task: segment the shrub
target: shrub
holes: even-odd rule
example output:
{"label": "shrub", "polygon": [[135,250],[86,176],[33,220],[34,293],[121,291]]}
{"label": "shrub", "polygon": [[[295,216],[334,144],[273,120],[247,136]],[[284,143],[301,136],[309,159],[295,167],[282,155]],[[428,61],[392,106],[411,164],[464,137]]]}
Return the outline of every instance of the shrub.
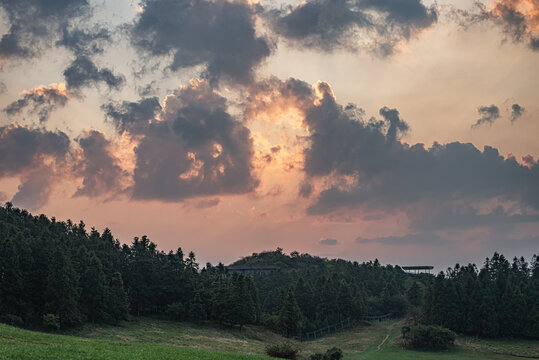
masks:
{"label": "shrub", "polygon": [[324,360],[341,360],[343,357],[343,352],[341,349],[334,347],[326,351],[326,359]]}
{"label": "shrub", "polygon": [[416,325],[418,326],[407,327],[403,328],[403,342],[406,347],[411,349],[430,350],[443,350],[448,349],[453,346],[456,337],[455,333],[448,329],[437,326],[430,326]]}
{"label": "shrub", "polygon": [[299,350],[291,344],[287,342],[283,343],[266,346],[266,354],[272,357],[280,358],[296,360],[298,355]]}
{"label": "shrub", "polygon": [[343,357],[343,353],[341,349],[334,347],[332,348],[327,350],[325,354],[321,353],[317,353],[313,354],[309,357],[309,360],[341,360]]}
{"label": "shrub", "polygon": [[60,326],[60,319],[58,315],[52,314],[48,313],[50,314],[44,314],[42,318],[43,325],[47,328],[51,330],[59,330]]}
{"label": "shrub", "polygon": [[7,325],[15,326],[19,326],[19,327],[24,325],[24,322],[21,317],[16,315],[10,314],[6,314],[1,316],[0,317],[0,323],[9,324]]}

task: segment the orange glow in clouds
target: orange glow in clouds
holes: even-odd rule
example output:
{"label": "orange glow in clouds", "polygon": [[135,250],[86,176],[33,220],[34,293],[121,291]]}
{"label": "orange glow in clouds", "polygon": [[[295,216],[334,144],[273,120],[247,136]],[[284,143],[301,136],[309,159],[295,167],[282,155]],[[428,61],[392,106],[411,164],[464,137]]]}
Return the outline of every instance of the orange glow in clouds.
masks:
{"label": "orange glow in clouds", "polygon": [[529,31],[536,34],[539,34],[539,0],[500,0],[494,4],[493,13],[503,18],[511,16],[514,17],[515,13],[524,17]]}

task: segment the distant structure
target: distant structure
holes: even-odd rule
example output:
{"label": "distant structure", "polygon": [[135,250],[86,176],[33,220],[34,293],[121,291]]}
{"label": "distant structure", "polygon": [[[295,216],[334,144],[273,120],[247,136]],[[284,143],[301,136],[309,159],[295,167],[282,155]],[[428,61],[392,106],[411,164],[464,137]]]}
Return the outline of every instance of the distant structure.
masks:
{"label": "distant structure", "polygon": [[409,274],[419,274],[426,273],[430,274],[431,272],[434,268],[433,266],[402,266],[401,268],[406,272]]}
{"label": "distant structure", "polygon": [[269,265],[255,265],[251,266],[247,265],[234,265],[226,267],[228,270],[234,272],[238,272],[244,275],[257,276],[266,276],[276,272],[279,268],[275,266]]}

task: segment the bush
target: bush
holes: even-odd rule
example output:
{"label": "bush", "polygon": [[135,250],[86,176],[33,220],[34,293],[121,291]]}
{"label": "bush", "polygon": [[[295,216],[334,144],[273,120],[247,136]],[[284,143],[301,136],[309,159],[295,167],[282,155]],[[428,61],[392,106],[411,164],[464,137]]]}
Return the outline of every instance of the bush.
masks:
{"label": "bush", "polygon": [[266,346],[266,354],[272,357],[280,358],[296,360],[298,355],[299,350],[291,344],[287,342],[283,343]]}
{"label": "bush", "polygon": [[328,350],[327,350],[325,354],[320,353],[316,353],[310,356],[309,360],[341,360],[343,357],[343,353],[341,349],[334,347]]}
{"label": "bush", "polygon": [[60,321],[59,316],[58,316],[54,314],[44,314],[42,318],[43,325],[50,330],[55,330],[55,331],[59,330],[60,326]]}
{"label": "bush", "polygon": [[403,335],[403,340],[404,346],[411,349],[430,350],[443,350],[448,349],[453,346],[456,337],[455,333],[448,329],[437,326],[430,326],[416,325],[418,326],[407,327],[403,327],[402,331]]}
{"label": "bush", "polygon": [[18,326],[19,327],[24,325],[24,322],[21,317],[16,315],[10,314],[6,314],[1,316],[0,317],[0,323],[8,324],[9,325],[14,326]]}

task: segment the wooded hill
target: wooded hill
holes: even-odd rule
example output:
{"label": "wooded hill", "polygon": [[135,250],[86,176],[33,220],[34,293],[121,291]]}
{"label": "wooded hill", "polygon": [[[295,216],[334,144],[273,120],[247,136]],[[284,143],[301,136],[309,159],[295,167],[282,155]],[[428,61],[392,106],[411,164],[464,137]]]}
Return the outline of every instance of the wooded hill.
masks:
{"label": "wooded hill", "polygon": [[[232,264],[246,266],[274,266],[279,270],[263,275],[246,276],[228,269],[222,264],[200,267],[191,251],[186,257],[180,247],[175,251],[163,252],[145,236],[134,238],[131,244],[121,244],[107,228],[101,233],[93,228],[87,230],[84,223],[60,222],[42,215],[34,216],[7,203],[0,211],[0,321],[26,327],[54,329],[77,326],[85,322],[118,322],[132,316],[151,315],[189,321],[210,320],[240,328],[245,324],[262,324],[288,336],[294,336],[350,318],[391,313],[404,316],[411,309],[422,314],[421,321],[443,325],[458,331],[488,336],[511,335],[537,336],[538,276],[536,255],[530,265],[518,258],[511,264],[497,254],[479,272],[473,265],[451,269],[447,275],[412,277],[397,266],[383,266],[377,260],[364,263],[351,262],[338,259],[330,260],[296,252],[286,255],[280,249],[251,255]],[[517,319],[519,324],[506,331],[510,318]]]}

